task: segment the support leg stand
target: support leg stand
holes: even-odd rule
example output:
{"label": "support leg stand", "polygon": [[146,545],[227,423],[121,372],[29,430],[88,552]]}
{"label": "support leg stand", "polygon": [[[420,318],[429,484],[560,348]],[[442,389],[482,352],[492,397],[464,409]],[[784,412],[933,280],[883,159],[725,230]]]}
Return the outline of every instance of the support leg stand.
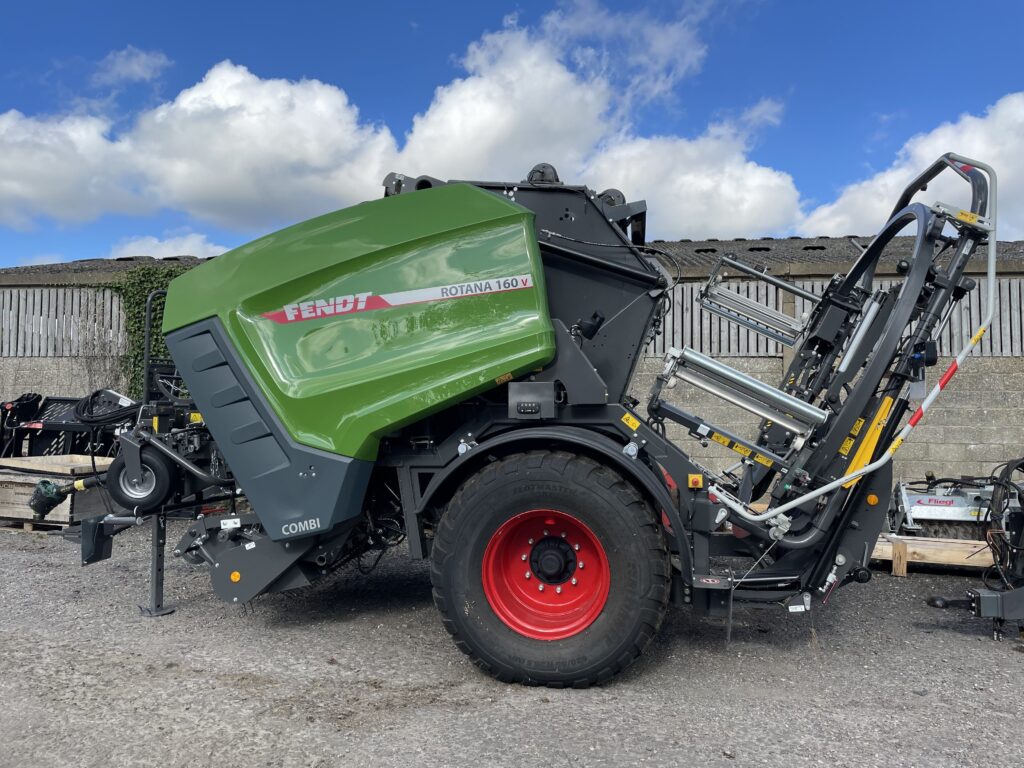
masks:
{"label": "support leg stand", "polygon": [[175,607],[164,605],[164,565],[166,534],[166,516],[161,513],[153,515],[151,523],[151,563],[150,586],[150,600],[148,606],[139,605],[142,616],[156,617],[174,613]]}

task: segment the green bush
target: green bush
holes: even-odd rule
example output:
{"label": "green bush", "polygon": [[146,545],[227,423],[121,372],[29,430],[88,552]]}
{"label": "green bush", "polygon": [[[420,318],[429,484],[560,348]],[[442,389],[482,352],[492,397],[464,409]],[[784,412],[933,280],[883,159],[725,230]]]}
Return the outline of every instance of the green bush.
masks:
{"label": "green bush", "polygon": [[[124,362],[128,392],[128,396],[138,399],[142,397],[144,377],[143,366],[147,298],[152,291],[166,289],[171,280],[194,266],[190,264],[144,264],[130,270],[108,287],[121,294],[127,344],[127,351]],[[167,358],[169,354],[161,331],[163,312],[163,298],[154,301],[152,346],[151,353],[152,358]]]}

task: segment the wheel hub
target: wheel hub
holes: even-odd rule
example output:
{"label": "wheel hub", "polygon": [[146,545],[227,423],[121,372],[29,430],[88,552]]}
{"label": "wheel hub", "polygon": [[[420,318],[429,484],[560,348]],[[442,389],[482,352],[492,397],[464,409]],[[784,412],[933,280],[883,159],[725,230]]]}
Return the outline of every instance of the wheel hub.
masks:
{"label": "wheel hub", "polygon": [[564,639],[583,631],[593,623],[602,612],[610,590],[610,570],[603,546],[590,527],[577,518],[557,510],[539,509],[522,513],[505,522],[493,535],[485,550],[482,566],[482,581],[485,595],[494,613],[511,629],[529,638],[548,640]]}
{"label": "wheel hub", "polygon": [[565,539],[548,536],[542,539],[533,546],[530,556],[531,568],[538,579],[548,584],[555,585],[564,583],[571,578],[576,569],[577,563],[575,553],[571,546]]}
{"label": "wheel hub", "polygon": [[144,465],[142,465],[141,480],[133,480],[128,477],[127,470],[121,473],[118,479],[120,488],[127,497],[135,499],[144,499],[154,492],[156,485],[156,477],[152,470]]}

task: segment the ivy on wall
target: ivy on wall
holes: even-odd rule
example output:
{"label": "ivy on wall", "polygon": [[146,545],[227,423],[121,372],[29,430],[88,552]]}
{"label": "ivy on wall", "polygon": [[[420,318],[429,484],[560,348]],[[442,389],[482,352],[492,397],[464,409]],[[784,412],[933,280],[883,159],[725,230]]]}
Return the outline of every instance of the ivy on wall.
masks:
{"label": "ivy on wall", "polygon": [[[133,268],[107,287],[121,294],[124,315],[127,349],[124,364],[128,395],[136,399],[140,399],[143,393],[144,373],[143,368],[146,321],[146,300],[152,291],[165,289],[173,279],[194,266],[190,264],[165,264],[141,265]],[[163,297],[155,299],[153,308],[151,358],[168,358],[169,354],[161,331],[163,316]]]}

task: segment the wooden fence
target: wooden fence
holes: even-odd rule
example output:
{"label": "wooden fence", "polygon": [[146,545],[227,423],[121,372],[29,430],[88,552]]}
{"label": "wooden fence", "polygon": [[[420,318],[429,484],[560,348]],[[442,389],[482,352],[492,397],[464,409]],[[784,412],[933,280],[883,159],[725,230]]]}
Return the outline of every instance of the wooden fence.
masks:
{"label": "wooden fence", "polygon": [[[781,357],[781,345],[700,308],[698,300],[702,282],[685,282],[675,287],[671,309],[665,319],[662,334],[648,347],[648,354],[661,356],[669,346],[680,348],[686,345],[711,356],[756,357]],[[992,328],[983,339],[975,353],[985,356],[1010,357],[1024,357],[1024,278],[1018,277],[997,278],[997,309]],[[954,356],[966,343],[979,326],[987,303],[987,279],[979,276],[978,288],[967,295],[954,310],[950,320],[938,339],[939,355]],[[726,280],[724,286],[781,313],[783,293],[773,287],[757,281]],[[823,278],[793,281],[800,287],[820,295],[829,281]],[[796,298],[795,308],[797,317],[810,309],[810,302]],[[875,281],[876,288],[887,289],[897,280],[880,278]]]}
{"label": "wooden fence", "polygon": [[126,344],[121,296],[108,289],[63,287],[0,288],[0,357],[76,357],[121,355],[125,352]]}
{"label": "wooden fence", "polygon": [[[120,295],[108,289],[61,287],[0,288],[0,357],[68,357],[121,355],[126,349],[124,318]],[[702,282],[683,282],[674,289],[672,305],[663,325],[663,333],[650,346],[647,353],[662,356],[668,346],[689,346],[706,354],[722,357],[781,357],[781,345],[762,336],[700,309],[697,300]],[[992,330],[982,340],[979,351],[984,356],[1024,357],[1024,277],[999,277],[997,287],[998,307]],[[984,277],[979,278],[979,287],[962,300],[938,340],[940,356],[955,355],[979,325],[987,296]],[[780,312],[783,294],[772,286],[749,280],[726,281],[727,287]],[[802,288],[820,294],[828,281],[822,278],[794,281]],[[808,303],[797,298],[795,306],[798,315],[808,310]],[[892,280],[880,279],[875,282],[883,289],[892,285]]]}

